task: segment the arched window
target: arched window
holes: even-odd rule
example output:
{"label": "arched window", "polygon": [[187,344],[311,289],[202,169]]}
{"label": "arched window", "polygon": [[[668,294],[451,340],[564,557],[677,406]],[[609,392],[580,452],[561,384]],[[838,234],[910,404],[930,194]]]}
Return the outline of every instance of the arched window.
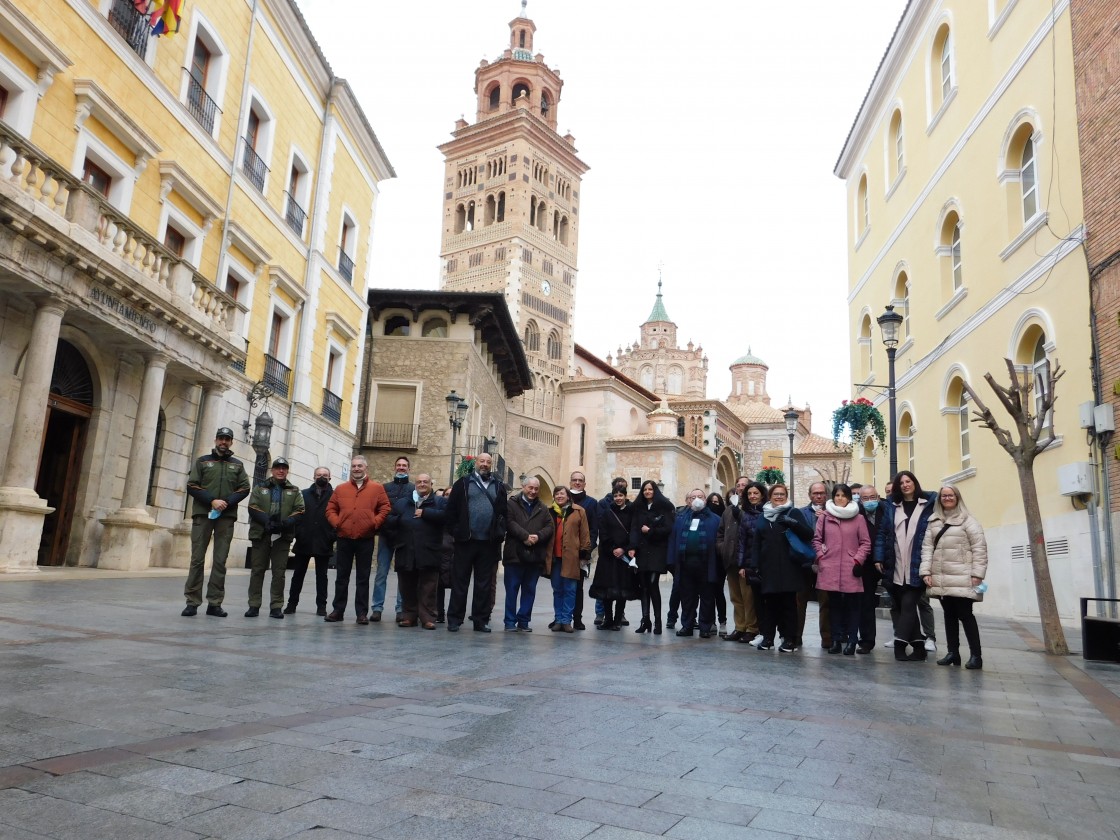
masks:
{"label": "arched window", "polygon": [[1020,175],[1021,197],[1024,223],[1034,217],[1039,208],[1037,182],[1037,169],[1034,144],[1032,137],[1027,137],[1023,143],[1021,158]]}
{"label": "arched window", "polygon": [[856,199],[857,237],[862,237],[866,232],[870,225],[870,217],[867,175],[865,173],[861,175],[858,183]]}
{"label": "arched window", "polygon": [[410,333],[410,322],[408,318],[404,316],[392,316],[384,321],[384,336],[408,336]]}
{"label": "arched window", "polygon": [[559,240],[561,244],[566,245],[568,244],[569,227],[569,221],[567,215],[565,215],[560,219],[559,232]]}
{"label": "arched window", "polygon": [[448,335],[448,322],[442,318],[430,318],[423,323],[421,337],[446,338]]}
{"label": "arched window", "polygon": [[684,376],[682,368],[675,366],[669,369],[667,377],[666,393],[673,395],[679,395],[683,393],[683,380]]}
{"label": "arched window", "polygon": [[903,322],[900,334],[903,343],[911,337],[910,298],[911,283],[906,272],[901,270],[896,279],[894,293],[894,304],[897,310],[903,317]]}
{"label": "arched window", "polygon": [[915,461],[914,428],[911,412],[904,410],[898,422],[897,436],[899,461],[906,464],[905,469],[915,472],[914,461]]}
{"label": "arched window", "polygon": [[562,349],[559,334],[554,330],[550,332],[547,341],[547,353],[549,358],[557,360],[561,358]]}
{"label": "arched window", "polygon": [[873,438],[867,437],[864,441],[863,449],[861,459],[864,474],[862,483],[874,486],[877,484],[877,472]]}
{"label": "arched window", "polygon": [[530,88],[524,83],[518,83],[513,86],[512,93],[511,102],[516,102],[517,99],[524,94],[526,96],[530,95]]}
{"label": "arched window", "polygon": [[963,387],[964,380],[958,375],[950,381],[946,394],[942,412],[946,418],[947,441],[950,463],[958,463],[960,471],[971,467],[968,396]]}
{"label": "arched window", "polygon": [[496,215],[496,221],[500,223],[504,221],[505,213],[505,191],[500,191],[497,196]]}
{"label": "arched window", "polygon": [[[1035,417],[1043,411],[1043,404],[1048,392],[1049,380],[1047,373],[1048,363],[1047,336],[1043,328],[1037,324],[1032,324],[1023,333],[1019,340],[1015,361],[1019,368],[1029,379],[1032,389],[1033,413]],[[1052,434],[1052,424],[1053,416],[1052,411],[1047,414],[1043,427],[1044,436]]]}
{"label": "arched window", "polygon": [[490,111],[494,111],[498,109],[500,105],[501,89],[499,84],[495,84],[489,92],[488,105]]}
{"label": "arched window", "polygon": [[956,86],[954,74],[953,39],[948,23],[943,23],[938,29],[933,41],[930,57],[930,70],[932,111],[936,114],[949,100]]}
{"label": "arched window", "polygon": [[464,204],[460,204],[456,206],[455,217],[454,231],[456,234],[461,233],[465,230],[466,222],[466,210]]}
{"label": "arched window", "polygon": [[652,391],[654,386],[654,372],[652,366],[646,365],[641,370],[639,376],[640,384],[645,388]]}
{"label": "arched window", "polygon": [[888,133],[888,180],[891,185],[901,176],[905,167],[904,154],[904,139],[901,110],[896,109],[891,118]]}
{"label": "arched window", "polygon": [[947,301],[963,289],[962,223],[954,203],[950,202],[943,216],[938,234],[938,246],[937,251],[941,264],[942,297]]}
{"label": "arched window", "polygon": [[486,197],[484,212],[484,224],[489,225],[494,223],[496,216],[496,208],[497,204],[495,196],[491,195]]}
{"label": "arched window", "polygon": [[873,370],[872,320],[869,314],[865,314],[861,323],[858,342],[860,346],[860,381],[867,381],[871,377]]}
{"label": "arched window", "polygon": [[525,331],[525,348],[526,352],[539,352],[540,348],[540,333],[535,321],[529,321],[526,326]]}
{"label": "arched window", "polygon": [[954,292],[960,289],[963,284],[963,268],[961,250],[961,227],[959,218],[953,226],[950,237],[950,266],[952,277],[952,287]]}
{"label": "arched window", "polygon": [[540,110],[541,116],[547,119],[550,115],[552,104],[550,94],[546,91],[542,91]]}
{"label": "arched window", "polygon": [[538,204],[536,196],[531,196],[530,205],[529,222],[530,226],[536,226],[538,210]]}

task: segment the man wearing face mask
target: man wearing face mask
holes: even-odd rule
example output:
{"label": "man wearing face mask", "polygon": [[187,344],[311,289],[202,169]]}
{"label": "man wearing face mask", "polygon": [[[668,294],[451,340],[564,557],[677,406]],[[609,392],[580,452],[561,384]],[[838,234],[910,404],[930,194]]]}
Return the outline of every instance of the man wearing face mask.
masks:
{"label": "man wearing face mask", "polygon": [[314,483],[302,491],[304,502],[305,512],[297,527],[291,566],[292,575],[287,602],[283,612],[287,614],[294,614],[297,608],[305,577],[311,558],[315,561],[316,600],[317,616],[326,616],[329,559],[334,550],[335,532],[326,518],[327,505],[333,492],[330,469],[321,465],[314,470]]}
{"label": "man wearing face mask", "polygon": [[467,596],[473,576],[473,595],[470,619],[476,632],[491,633],[489,624],[492,605],[491,586],[507,528],[507,488],[492,472],[493,456],[485,451],[475,457],[473,471],[454,482],[446,509],[445,528],[453,537],[455,543],[452,573],[452,592],[446,615],[448,632],[457,632],[466,618]]}
{"label": "man wearing face mask", "polygon": [[[391,512],[378,535],[378,545],[369,619],[372,623],[381,621],[387,587],[387,581],[395,546],[395,542],[400,520],[397,510],[397,502],[403,499],[412,499],[416,488],[409,479],[410,461],[406,456],[400,456],[395,460],[393,480],[383,485],[390,502]],[[395,607],[396,621],[401,619],[402,601],[398,590]]]}
{"label": "man wearing face mask", "polygon": [[[872,563],[868,562],[863,565],[862,577],[864,589],[860,607],[860,615],[858,625],[858,642],[857,653],[868,654],[872,652],[875,646],[876,634],[876,618],[875,611],[878,601],[877,589],[882,576]],[[861,485],[859,492],[861,512],[867,523],[870,536],[873,544],[881,521],[883,512],[878,492],[873,485]]]}
{"label": "man wearing face mask", "polygon": [[[828,649],[831,645],[831,628],[829,612],[828,594],[816,588],[816,574],[806,574],[806,583],[803,589],[797,593],[797,597],[799,637],[796,641],[797,646],[801,647],[806,619],[806,612],[809,596],[814,593],[818,604],[819,631],[821,638],[821,648]],[[825,503],[828,499],[828,488],[822,481],[810,484],[809,493],[811,504],[799,509],[804,519],[811,527],[816,528],[817,519],[825,514]]]}
{"label": "man wearing face mask", "polygon": [[723,577],[717,549],[717,535],[721,519],[707,505],[704,490],[696,488],[688,493],[686,508],[676,517],[668,546],[668,566],[676,569],[676,576],[680,583],[681,603],[681,627],[675,634],[680,637],[693,637],[695,616],[699,605],[699,634],[701,638],[711,638],[715,619],[715,586]]}

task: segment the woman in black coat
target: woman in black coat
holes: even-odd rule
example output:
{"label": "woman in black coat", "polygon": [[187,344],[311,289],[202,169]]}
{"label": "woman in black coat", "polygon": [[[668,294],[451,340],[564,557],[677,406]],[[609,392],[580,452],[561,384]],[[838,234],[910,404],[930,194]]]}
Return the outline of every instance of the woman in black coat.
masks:
{"label": "woman in black coat", "polygon": [[598,558],[594,577],[589,591],[590,597],[603,601],[603,620],[598,629],[621,631],[626,601],[636,599],[640,596],[637,571],[630,564],[629,547],[634,506],[628,501],[625,488],[619,488],[612,494],[612,503],[605,512],[600,511],[598,526]]}
{"label": "woman in black coat", "polygon": [[769,491],[769,500],[763,507],[763,515],[756,522],[748,575],[755,571],[760,580],[759,588],[763,605],[760,616],[760,631],[763,638],[758,650],[768,650],[773,648],[775,629],[781,632],[783,640],[779,650],[783,652],[794,651],[799,629],[796,594],[804,585],[804,576],[811,566],[813,560],[800,558],[791,550],[787,531],[792,531],[807,544],[811,543],[814,532],[788,500],[788,490],[784,484],[774,484]]}
{"label": "woman in black coat", "polygon": [[[642,483],[638,499],[635,503],[630,536],[630,556],[635,559],[638,567],[643,618],[635,633],[645,633],[651,630],[658,636],[662,631],[661,614],[661,597],[659,585],[660,576],[668,571],[667,559],[669,539],[675,518],[675,509],[671,502],[662,494],[654,481],[647,480]],[[654,623],[650,622],[651,601],[654,615]]]}

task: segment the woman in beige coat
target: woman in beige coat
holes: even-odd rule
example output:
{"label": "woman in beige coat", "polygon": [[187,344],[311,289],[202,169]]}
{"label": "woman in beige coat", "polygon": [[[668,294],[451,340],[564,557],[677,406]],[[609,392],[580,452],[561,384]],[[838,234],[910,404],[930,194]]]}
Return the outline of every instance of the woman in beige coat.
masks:
{"label": "woman in beige coat", "polygon": [[938,500],[930,517],[922,546],[920,574],[930,596],[940,598],[943,605],[948,654],[936,663],[943,666],[960,665],[958,621],[963,626],[970,651],[966,669],[982,669],[980,638],[976,620],[973,614],[973,602],[982,600],[983,595],[976,590],[986,576],[987,550],[984,532],[978,521],[969,513],[957,488],[945,485],[939,491]]}

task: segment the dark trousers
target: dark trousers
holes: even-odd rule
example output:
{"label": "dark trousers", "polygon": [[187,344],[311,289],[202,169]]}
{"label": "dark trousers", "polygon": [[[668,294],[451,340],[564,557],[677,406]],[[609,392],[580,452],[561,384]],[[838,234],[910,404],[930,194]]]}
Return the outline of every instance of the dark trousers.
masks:
{"label": "dark trousers", "polygon": [[713,590],[715,610],[720,624],[726,623],[727,619],[727,598],[723,588],[724,581],[722,579],[712,584]]}
{"label": "dark trousers", "polygon": [[603,607],[603,620],[604,624],[620,624],[625,618],[625,610],[626,600],[604,600],[600,602]]}
{"label": "dark trousers", "polygon": [[273,541],[267,536],[252,541],[251,560],[251,571],[248,589],[248,606],[253,607],[260,607],[262,603],[263,584],[265,573],[271,568],[270,600],[269,609],[280,609],[284,603],[284,578],[291,538],[283,538]]}
{"label": "dark trousers", "polygon": [[921,631],[918,610],[918,605],[924,590],[920,588],[908,586],[902,586],[892,582],[887,584],[893,603],[897,606],[898,612],[894,628],[895,640],[918,644],[924,643],[925,638]]}
{"label": "dark trousers", "polygon": [[333,609],[344,614],[347,605],[350,575],[352,566],[356,574],[355,593],[355,607],[356,615],[363,616],[367,614],[369,603],[369,583],[374,547],[374,538],[351,539],[339,537],[336,546],[336,579]]}
{"label": "dark trousers", "polygon": [[766,643],[773,643],[776,630],[780,631],[784,640],[791,644],[797,644],[798,616],[797,593],[793,592],[763,594],[760,599],[763,607],[760,613],[760,632]]}
{"label": "dark trousers", "polygon": [[452,591],[446,614],[448,624],[462,624],[466,616],[466,603],[472,577],[474,581],[471,620],[477,625],[489,624],[490,611],[493,600],[491,589],[499,557],[500,543],[480,540],[456,542],[452,571]]}
{"label": "dark trousers", "polygon": [[948,596],[942,596],[941,600],[944,614],[946,642],[949,652],[958,652],[960,643],[958,622],[963,625],[971,656],[981,656],[981,645],[977,623],[973,611],[973,599]]}
{"label": "dark trousers", "polygon": [[[917,603],[917,607],[920,625],[923,635],[927,638],[936,640],[934,613],[928,596],[924,588]],[[892,625],[897,625],[899,610],[898,602],[894,598],[892,593],[890,610]],[[887,589],[891,591],[890,585],[884,584]]]}
{"label": "dark trousers", "polygon": [[876,608],[878,604],[877,586],[881,578],[868,563],[864,567],[863,584],[864,588],[860,603],[860,610],[858,626],[859,643],[866,647],[874,647],[876,642]]}
{"label": "dark trousers", "polygon": [[707,580],[707,570],[703,564],[694,565],[682,564],[678,569],[678,577],[680,583],[681,605],[681,629],[693,629],[699,611],[699,629],[703,632],[709,632],[715,620],[715,599],[714,595],[715,585]]}
{"label": "dark trousers", "polygon": [[660,627],[661,596],[659,582],[661,573],[657,572],[639,571],[639,578],[640,600],[643,620],[649,621],[651,616],[651,604],[655,622]]}
{"label": "dark trousers", "polygon": [[325,608],[327,600],[329,556],[297,554],[289,562],[289,569],[292,573],[288,596],[288,603],[292,606],[298,605],[306,573],[311,559],[315,559],[316,607]]}
{"label": "dark trousers", "polygon": [[860,616],[860,611],[864,593],[860,592],[852,593],[830,591],[828,594],[830,610],[830,630],[832,643],[855,643],[857,638]]}
{"label": "dark trousers", "polygon": [[581,570],[581,575],[578,581],[576,581],[576,599],[573,614],[573,623],[582,623],[582,619],[585,597],[584,588],[586,583]]}
{"label": "dark trousers", "polygon": [[405,621],[419,622],[420,624],[435,623],[436,617],[436,606],[435,595],[439,572],[438,568],[433,567],[414,570],[397,570],[398,582],[398,589],[401,599],[401,607],[400,620]]}
{"label": "dark trousers", "polygon": [[[672,584],[670,593],[667,617],[667,622],[672,623],[676,621],[680,612],[681,600],[679,585],[679,575],[675,569],[670,569],[670,573],[672,577]],[[692,620],[695,621],[695,615]]]}

